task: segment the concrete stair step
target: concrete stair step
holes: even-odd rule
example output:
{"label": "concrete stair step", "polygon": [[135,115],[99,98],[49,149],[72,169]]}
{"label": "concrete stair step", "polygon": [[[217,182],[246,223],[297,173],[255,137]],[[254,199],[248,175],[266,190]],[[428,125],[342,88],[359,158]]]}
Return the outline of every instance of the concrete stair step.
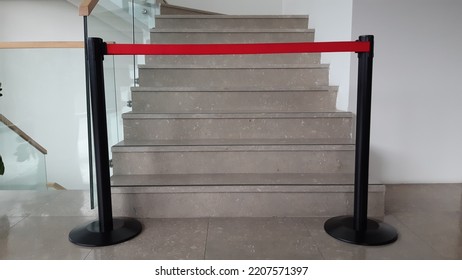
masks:
{"label": "concrete stair step", "polygon": [[[299,192],[304,190],[308,186],[312,186],[310,190],[322,192],[326,190],[325,185],[335,186],[352,185],[354,182],[354,174],[328,173],[320,173],[316,174],[304,173],[269,174],[241,173],[225,173],[223,174],[177,174],[133,175],[115,175],[111,177],[111,187],[136,187],[134,188],[146,187],[145,192],[149,192],[149,187],[183,187],[182,192],[212,191],[217,192],[254,192],[260,190],[262,186],[268,192]],[[284,189],[284,186],[302,186],[298,188],[290,188]],[[158,192],[162,190],[161,188],[155,188],[151,192]],[[247,186],[242,189],[238,186]],[[255,186],[253,189],[249,186]]]}
{"label": "concrete stair step", "polygon": [[113,175],[141,175],[164,174],[206,174],[241,173],[352,173],[354,169],[354,145],[348,145],[251,145],[221,145],[181,146],[151,145],[127,146],[122,143],[113,147]]}
{"label": "concrete stair step", "polygon": [[183,88],[165,88],[143,87],[132,88],[132,111],[138,113],[200,113],[205,112],[209,113],[232,112],[239,113],[262,112],[330,112],[335,111],[336,107],[337,87],[323,87],[315,89],[305,90],[267,90],[229,91],[208,89],[204,90],[198,90]]}
{"label": "concrete stair step", "polygon": [[[112,177],[113,183],[120,183],[117,187],[112,187],[112,196],[114,215],[142,218],[186,218],[209,217],[329,217],[341,215],[351,215],[353,210],[353,185],[323,185],[311,184],[279,185],[272,180],[304,180],[308,178],[325,178],[330,175],[302,174],[283,174],[277,179],[275,174],[203,174],[199,175],[179,174],[177,175],[165,175],[149,177],[135,176],[130,179],[142,185],[147,180],[174,184],[179,183],[183,180],[195,183],[209,183],[227,180],[239,182],[259,180],[272,183],[265,185],[261,184],[252,185],[225,185],[151,186],[129,185],[129,178],[118,176]],[[369,216],[380,217],[384,215],[384,205],[385,185],[369,185]]]}
{"label": "concrete stair step", "polygon": [[309,139],[314,138],[318,139],[335,138],[352,138],[352,132],[353,114],[346,112],[336,112],[328,113],[321,112],[317,113],[264,113],[242,114],[235,113],[227,114],[151,114],[129,113],[123,114],[125,140],[167,140],[176,139],[180,140],[187,139]]}
{"label": "concrete stair step", "polygon": [[161,15],[156,17],[156,29],[167,28],[171,29],[173,28],[181,30],[198,29],[218,30],[225,29],[255,29],[259,28],[264,29],[300,29],[308,27],[308,16],[301,15],[299,16],[287,16],[235,15]]}
{"label": "concrete stair step", "polygon": [[234,89],[244,87],[281,87],[285,86],[298,87],[328,86],[329,82],[329,66],[322,64],[309,64],[305,65],[289,65],[263,66],[255,66],[251,68],[244,67],[222,66],[211,67],[194,65],[139,65],[139,85],[145,87],[203,87],[229,89]]}
{"label": "concrete stair step", "polygon": [[320,64],[320,53],[295,53],[293,54],[268,54],[246,55],[185,55],[181,56],[173,55],[163,55],[151,56],[153,55],[146,56],[146,64],[158,64],[163,65],[167,64],[186,65],[199,65],[211,67],[215,66],[224,65],[232,67],[244,67],[251,68],[255,66],[262,66],[282,64]]}
{"label": "concrete stair step", "polygon": [[163,28],[161,29],[152,29],[150,35],[151,43],[164,44],[201,44],[224,43],[266,43],[289,42],[314,42],[314,29],[248,29],[244,30],[228,29],[213,30],[203,29],[193,29],[189,30],[169,29]]}
{"label": "concrete stair step", "polygon": [[124,140],[113,146],[113,150],[123,149],[129,147],[136,149],[136,147],[142,147],[144,150],[144,146],[167,147],[181,147],[181,149],[188,149],[188,146],[259,146],[267,146],[290,145],[294,146],[299,145],[354,145],[355,141],[350,138],[328,138],[324,139],[231,139],[187,139],[181,140],[177,139],[169,140],[161,140],[157,139],[153,140]]}

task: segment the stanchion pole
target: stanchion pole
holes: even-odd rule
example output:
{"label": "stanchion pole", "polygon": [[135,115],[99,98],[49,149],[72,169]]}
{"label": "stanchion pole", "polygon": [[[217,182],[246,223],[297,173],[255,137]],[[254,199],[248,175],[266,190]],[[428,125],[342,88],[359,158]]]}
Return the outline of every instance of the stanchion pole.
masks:
{"label": "stanchion pole", "polygon": [[372,77],[374,50],[374,40],[373,36],[364,36],[359,39],[361,41],[367,41],[371,44],[369,52],[358,53],[358,68],[357,103],[356,141],[355,154],[355,174],[354,207],[355,230],[359,232],[364,232],[367,228],[368,187],[369,171],[370,137],[371,109]]}
{"label": "stanchion pole", "polygon": [[359,36],[359,42],[369,42],[370,48],[368,52],[358,52],[358,84],[356,134],[355,167],[354,198],[354,211],[353,216],[343,216],[331,218],[325,223],[324,228],[328,234],[337,239],[346,242],[355,244],[372,246],[389,244],[397,240],[398,236],[397,231],[391,226],[385,223],[367,217],[368,199],[370,139],[371,109],[372,83],[372,77],[374,50],[374,37],[371,35]]}
{"label": "stanchion pole", "polygon": [[92,115],[93,139],[95,155],[95,163],[98,201],[98,220],[89,223],[75,228],[69,234],[69,240],[77,245],[94,247],[112,245],[126,241],[134,237],[140,233],[142,228],[141,223],[135,219],[127,218],[113,218],[112,211],[111,191],[110,187],[109,156],[105,97],[103,60],[106,53],[106,44],[99,38],[89,38],[87,42],[88,52],[88,63],[89,67],[91,107]]}

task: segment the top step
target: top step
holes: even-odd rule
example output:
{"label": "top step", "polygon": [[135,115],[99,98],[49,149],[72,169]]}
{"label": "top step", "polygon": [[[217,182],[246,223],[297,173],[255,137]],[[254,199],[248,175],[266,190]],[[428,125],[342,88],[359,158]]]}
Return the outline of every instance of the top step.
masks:
{"label": "top step", "polygon": [[211,30],[230,29],[235,29],[239,30],[246,29],[304,29],[308,28],[308,16],[247,16],[225,15],[162,15],[156,17],[156,29],[169,29],[176,28],[185,30],[194,29],[207,29]]}

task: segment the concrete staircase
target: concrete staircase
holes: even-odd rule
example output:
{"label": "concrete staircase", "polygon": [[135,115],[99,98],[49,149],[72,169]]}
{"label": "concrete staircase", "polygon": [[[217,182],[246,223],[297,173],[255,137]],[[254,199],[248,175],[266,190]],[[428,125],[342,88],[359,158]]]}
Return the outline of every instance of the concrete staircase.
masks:
{"label": "concrete staircase", "polygon": [[[283,54],[278,55],[192,56],[147,56],[145,65],[139,65],[139,87],[132,89],[133,111],[123,115],[125,140],[113,147],[113,206],[115,215],[126,215],[136,217],[221,217],[330,216],[352,213],[354,159],[353,114],[335,110],[337,88],[329,85],[329,66],[320,64],[320,54]],[[152,30],[151,39],[153,43],[237,43],[314,41],[314,30],[308,29],[308,16],[236,16],[214,15],[164,15],[156,18],[156,29]],[[384,212],[384,186],[370,186],[369,210],[370,216],[382,216]]]}

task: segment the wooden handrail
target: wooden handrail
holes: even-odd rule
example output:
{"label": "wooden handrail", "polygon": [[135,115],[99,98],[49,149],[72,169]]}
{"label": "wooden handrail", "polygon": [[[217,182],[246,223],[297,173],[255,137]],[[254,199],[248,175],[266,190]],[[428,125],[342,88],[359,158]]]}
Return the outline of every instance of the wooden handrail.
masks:
{"label": "wooden handrail", "polygon": [[84,48],[84,42],[82,41],[33,41],[29,42],[0,42],[0,49],[25,49],[46,48]]}
{"label": "wooden handrail", "polygon": [[4,116],[0,113],[0,122],[4,124],[10,129],[27,142],[38,150],[43,154],[47,154],[47,150],[39,144],[28,135],[20,129]]}
{"label": "wooden handrail", "polygon": [[82,0],[82,1],[79,7],[79,15],[82,16],[89,16],[99,1],[100,0]]}
{"label": "wooden handrail", "polygon": [[48,182],[47,184],[47,188],[51,188],[57,190],[67,190],[66,188],[59,184],[55,182]]}

